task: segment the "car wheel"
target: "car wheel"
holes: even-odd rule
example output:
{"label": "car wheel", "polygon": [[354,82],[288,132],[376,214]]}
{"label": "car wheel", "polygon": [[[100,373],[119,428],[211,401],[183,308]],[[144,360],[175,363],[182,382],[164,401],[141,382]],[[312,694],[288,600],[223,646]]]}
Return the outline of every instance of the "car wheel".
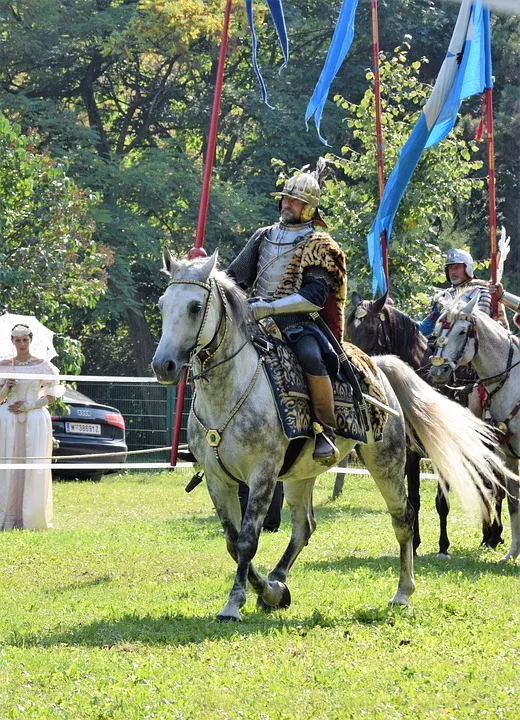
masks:
{"label": "car wheel", "polygon": [[97,473],[92,473],[89,477],[88,475],[87,479],[93,482],[100,482],[103,476],[103,473],[101,472]]}

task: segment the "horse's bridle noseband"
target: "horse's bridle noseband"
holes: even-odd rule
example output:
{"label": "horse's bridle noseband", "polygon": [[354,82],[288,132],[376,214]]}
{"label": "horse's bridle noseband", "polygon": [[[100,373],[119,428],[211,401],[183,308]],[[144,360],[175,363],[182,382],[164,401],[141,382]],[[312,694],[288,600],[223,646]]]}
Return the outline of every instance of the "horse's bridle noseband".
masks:
{"label": "horse's bridle noseband", "polygon": [[[201,372],[193,379],[204,378],[207,372],[230,359],[235,355],[216,364],[210,368],[206,368],[207,363],[217,352],[227,337],[228,331],[229,316],[226,297],[223,289],[220,283],[216,279],[210,278],[208,282],[185,279],[171,280],[168,285],[179,284],[197,285],[208,292],[204,310],[203,318],[193,346],[189,353],[189,362],[184,365],[189,370],[192,366],[194,357],[199,357],[201,364]],[[209,341],[203,345],[201,343],[201,338],[205,329],[211,304],[211,299],[214,287],[217,288],[224,310],[222,314],[212,337]],[[224,331],[219,342],[215,342],[219,334],[223,321],[224,323]],[[212,344],[216,345],[211,349]],[[204,358],[201,353],[205,353]]]}
{"label": "horse's bridle noseband", "polygon": [[450,360],[442,356],[443,348],[448,344],[448,337],[454,328],[455,320],[451,323],[445,318],[440,318],[438,322],[443,330],[447,330],[447,334],[437,338],[435,354],[431,357],[431,365],[434,367],[441,367],[448,364],[452,371],[455,371],[465,351],[467,344],[470,339],[475,339],[475,355],[478,351],[478,337],[474,320],[471,316],[461,314],[457,316],[456,320],[460,320],[469,322],[470,326],[466,334],[464,342],[461,349],[454,358]]}

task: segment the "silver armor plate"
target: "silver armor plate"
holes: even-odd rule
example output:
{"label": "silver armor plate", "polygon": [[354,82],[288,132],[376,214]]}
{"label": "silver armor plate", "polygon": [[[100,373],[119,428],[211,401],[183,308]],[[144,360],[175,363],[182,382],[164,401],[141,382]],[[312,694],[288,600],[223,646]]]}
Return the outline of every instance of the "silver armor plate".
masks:
{"label": "silver armor plate", "polygon": [[257,276],[253,288],[253,294],[263,298],[271,298],[282,279],[296,247],[306,236],[314,231],[314,225],[310,222],[305,224],[289,225],[278,223],[271,228],[268,235],[263,239],[259,250]]}

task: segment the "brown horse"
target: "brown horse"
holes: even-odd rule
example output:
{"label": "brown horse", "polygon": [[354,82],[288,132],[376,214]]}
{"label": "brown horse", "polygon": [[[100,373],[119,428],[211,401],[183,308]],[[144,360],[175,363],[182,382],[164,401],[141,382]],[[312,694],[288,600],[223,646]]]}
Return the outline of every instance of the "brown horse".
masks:
{"label": "brown horse", "polygon": [[[352,300],[353,309],[346,321],[346,334],[348,339],[369,355],[381,355],[394,354],[411,366],[422,379],[429,380],[430,359],[433,351],[426,338],[420,331],[417,324],[404,313],[388,303],[386,294],[373,301],[362,300],[357,293],[353,293]],[[406,461],[406,472],[409,501],[414,508],[416,516],[413,544],[415,552],[421,543],[419,521],[420,499],[420,463],[421,455],[409,448]],[[449,500],[440,483],[437,488],[436,507],[440,519],[439,556],[449,557],[448,551],[450,544],[447,529],[447,520],[450,508]],[[483,544],[493,548],[503,542],[501,517],[502,497],[495,497],[495,510],[492,523],[483,523]],[[468,406],[468,392],[444,391],[444,394],[463,405]],[[472,404],[469,409],[476,410]],[[459,381],[464,381],[460,375]]]}

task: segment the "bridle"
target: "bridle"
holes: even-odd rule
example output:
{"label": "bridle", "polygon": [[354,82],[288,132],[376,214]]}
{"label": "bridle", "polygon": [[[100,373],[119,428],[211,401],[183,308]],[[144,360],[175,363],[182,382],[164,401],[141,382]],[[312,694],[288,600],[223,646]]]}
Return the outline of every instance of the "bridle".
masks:
{"label": "bridle", "polygon": [[[201,371],[192,377],[193,380],[202,379],[207,380],[207,374],[217,367],[234,358],[247,344],[247,339],[236,352],[214,364],[210,368],[206,367],[209,361],[214,357],[225,341],[228,335],[230,318],[227,300],[223,287],[216,278],[210,278],[208,282],[185,279],[171,280],[168,285],[181,284],[196,285],[206,290],[207,294],[202,321],[193,346],[189,352],[189,361],[184,365],[188,370],[192,369],[193,359],[198,358],[201,365]],[[214,288],[216,288],[224,310],[220,317],[212,337],[207,343],[202,344],[201,339],[205,331],[210,311]],[[224,329],[221,334],[222,324],[224,324]]]}
{"label": "bridle", "polygon": [[459,314],[456,320],[466,321],[471,324],[465,336],[464,342],[454,358],[450,359],[443,357],[444,348],[447,346],[449,337],[455,326],[455,321],[450,323],[446,318],[440,318],[438,323],[443,330],[447,330],[446,334],[439,337],[436,342],[436,350],[431,359],[431,363],[432,367],[440,367],[447,364],[453,372],[456,370],[463,355],[470,339],[475,339],[475,356],[478,352],[478,337],[474,320],[471,316],[463,314]]}
{"label": "bridle", "polygon": [[[383,310],[377,313],[375,339],[371,348],[367,350],[367,354],[386,354],[391,352],[391,340],[387,332],[388,323],[385,323],[383,316],[382,318]],[[372,313],[360,304],[354,311],[354,318],[360,321],[368,315],[374,317],[376,314]],[[358,309],[360,309],[364,312],[358,314]]]}
{"label": "bridle", "polygon": [[[184,366],[191,370],[194,358],[198,357],[201,367],[200,372],[192,377],[193,380],[202,379],[208,382],[207,374],[219,366],[236,357],[247,344],[248,339],[231,355],[215,363],[207,369],[206,364],[214,357],[227,338],[230,320],[227,301],[223,287],[216,278],[209,278],[208,282],[184,279],[171,280],[169,284],[189,284],[201,287],[208,293],[206,300],[202,322],[193,346],[189,353],[189,362]],[[191,411],[195,420],[203,431],[207,443],[212,449],[216,459],[222,470],[237,483],[241,481],[228,470],[221,458],[218,450],[225,429],[238,412],[250,394],[263,367],[263,359],[259,357],[256,369],[248,385],[225,420],[219,428],[207,428],[195,409],[196,393],[193,397]],[[214,295],[213,289],[216,288],[223,306],[223,310],[211,339],[203,345],[201,339],[205,330],[211,305],[211,300]],[[222,323],[224,323],[224,329],[219,340]]]}

